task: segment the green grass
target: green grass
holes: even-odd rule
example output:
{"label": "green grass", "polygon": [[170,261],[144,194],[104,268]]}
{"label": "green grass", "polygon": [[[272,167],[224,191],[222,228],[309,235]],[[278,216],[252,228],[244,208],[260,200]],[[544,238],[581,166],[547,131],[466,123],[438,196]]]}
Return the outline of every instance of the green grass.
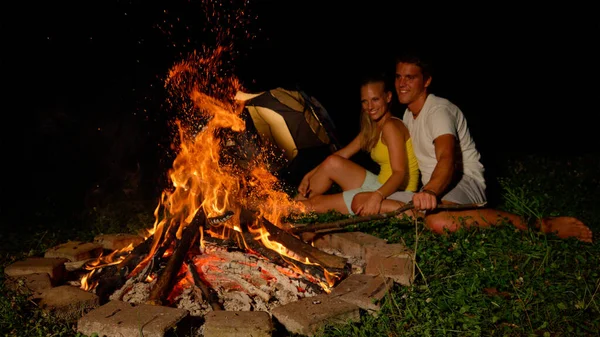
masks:
{"label": "green grass", "polygon": [[[586,244],[573,239],[565,240],[531,231],[518,231],[509,225],[500,225],[494,228],[463,230],[447,235],[435,235],[423,229],[422,225],[395,219],[351,226],[346,230],[359,230],[388,239],[391,243],[402,242],[414,249],[416,241],[415,227],[418,231],[417,262],[420,270],[412,287],[395,286],[382,302],[382,310],[378,316],[363,315],[360,322],[346,325],[326,328],[322,336],[599,336],[600,326],[600,243]],[[499,208],[531,217],[554,215],[569,215],[578,217],[597,233],[600,229],[600,186],[597,174],[600,170],[600,159],[594,156],[581,156],[569,159],[531,156],[512,160],[502,168],[498,185],[502,187]],[[40,254],[49,247],[67,240],[88,240],[98,233],[134,231],[152,222],[153,202],[114,204],[106,208],[93,210],[68,221],[41,222],[25,231],[13,230],[5,231],[2,236],[1,268],[23,257]],[[23,296],[7,290],[1,278],[0,289],[4,295],[0,300],[0,334],[7,336],[75,336],[73,328],[76,322],[57,321],[44,315],[34,304]],[[336,219],[342,216],[331,213],[322,216],[319,221]]]}

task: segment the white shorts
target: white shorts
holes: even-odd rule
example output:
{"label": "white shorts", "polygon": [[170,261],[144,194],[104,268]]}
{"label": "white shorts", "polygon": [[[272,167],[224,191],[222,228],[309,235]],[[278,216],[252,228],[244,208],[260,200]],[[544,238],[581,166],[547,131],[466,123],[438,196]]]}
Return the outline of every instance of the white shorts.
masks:
{"label": "white shorts", "polygon": [[350,215],[354,215],[351,206],[354,196],[359,193],[364,192],[372,192],[380,188],[382,185],[378,180],[378,176],[371,172],[366,169],[366,176],[361,187],[356,189],[345,191],[342,193],[344,202],[346,204],[348,211]]}
{"label": "white shorts", "polygon": [[[441,198],[441,200],[459,204],[482,203],[487,201],[485,194],[485,186],[469,176],[464,175],[453,188]],[[400,191],[402,192],[396,192],[387,197],[390,199],[400,201],[406,203],[412,201],[413,192]]]}

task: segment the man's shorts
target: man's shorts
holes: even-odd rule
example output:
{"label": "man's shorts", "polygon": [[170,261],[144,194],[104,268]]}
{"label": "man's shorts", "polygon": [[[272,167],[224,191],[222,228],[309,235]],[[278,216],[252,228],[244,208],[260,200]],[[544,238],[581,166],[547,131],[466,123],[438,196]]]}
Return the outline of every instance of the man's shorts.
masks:
{"label": "man's shorts", "polygon": [[[459,204],[480,203],[486,202],[485,189],[486,189],[485,185],[468,176],[464,175],[463,176],[460,181],[446,194],[441,199],[441,200]],[[396,192],[387,197],[390,199],[400,201],[406,203],[412,201],[413,192],[399,191],[401,192]]]}
{"label": "man's shorts", "polygon": [[348,211],[350,215],[355,215],[351,207],[352,201],[355,195],[362,192],[372,192],[380,188],[382,185],[378,180],[378,176],[371,172],[367,170],[365,179],[361,187],[356,189],[345,191],[342,193],[344,202],[346,204]]}

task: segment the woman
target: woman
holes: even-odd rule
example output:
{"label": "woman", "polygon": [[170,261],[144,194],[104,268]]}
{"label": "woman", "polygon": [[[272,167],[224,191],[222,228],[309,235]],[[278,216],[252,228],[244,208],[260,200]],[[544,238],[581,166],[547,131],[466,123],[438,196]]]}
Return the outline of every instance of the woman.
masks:
{"label": "woman", "polygon": [[[387,88],[384,76],[378,76],[364,80],[360,88],[362,110],[361,115],[361,131],[348,145],[328,157],[320,164],[304,176],[298,188],[299,193],[296,199],[304,204],[308,211],[322,213],[333,210],[346,214],[370,215],[380,213],[382,200],[396,191],[416,191],[419,183],[418,165],[412,149],[412,144],[409,133],[401,119],[392,116],[390,108],[393,93]],[[361,150],[369,152],[372,158],[381,168],[378,176],[349,159]],[[345,192],[336,194],[325,194],[334,182]],[[356,205],[353,213],[352,202],[355,196],[361,192],[360,204]]]}

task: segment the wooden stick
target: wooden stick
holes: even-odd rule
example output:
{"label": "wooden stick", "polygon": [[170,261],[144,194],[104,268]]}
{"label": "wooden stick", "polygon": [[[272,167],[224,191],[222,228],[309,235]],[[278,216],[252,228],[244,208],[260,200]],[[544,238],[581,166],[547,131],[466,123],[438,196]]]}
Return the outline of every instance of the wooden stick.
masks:
{"label": "wooden stick", "polygon": [[[389,212],[366,216],[359,216],[341,220],[325,223],[315,223],[300,227],[294,227],[289,231],[293,234],[298,234],[308,232],[315,232],[332,229],[340,229],[350,225],[358,223],[391,218],[395,217],[404,212],[414,208],[413,202],[410,202],[405,205],[393,211]],[[464,204],[438,204],[437,209],[451,209],[456,210],[478,208],[485,206],[487,204],[486,203]]]}
{"label": "wooden stick", "polygon": [[199,234],[200,227],[204,226],[206,221],[206,217],[202,209],[200,209],[193,220],[184,229],[180,240],[176,242],[176,246],[165,268],[160,275],[156,283],[150,293],[148,303],[156,305],[165,305],[169,294],[175,284],[176,277],[181,268],[185,258]]}
{"label": "wooden stick", "polygon": [[201,291],[205,299],[210,305],[213,311],[225,310],[219,300],[217,293],[206,285],[199,275],[195,265],[189,258],[186,262],[186,264],[193,278],[194,283]]}

